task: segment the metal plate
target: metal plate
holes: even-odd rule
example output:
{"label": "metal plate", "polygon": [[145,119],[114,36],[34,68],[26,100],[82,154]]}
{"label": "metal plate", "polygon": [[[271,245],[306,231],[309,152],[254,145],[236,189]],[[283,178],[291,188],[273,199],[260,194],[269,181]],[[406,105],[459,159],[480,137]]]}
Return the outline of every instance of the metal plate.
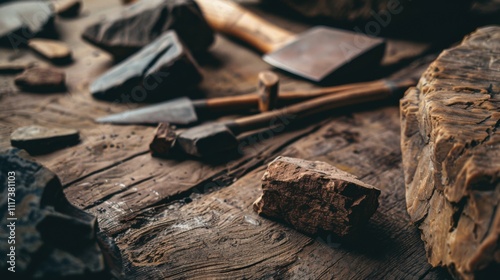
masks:
{"label": "metal plate", "polygon": [[264,56],[264,60],[268,63],[276,67],[313,81],[319,82],[329,75],[337,69],[355,59],[364,53],[384,43],[384,39],[371,37],[366,35],[347,31],[320,26],[311,29],[299,35],[296,40],[283,47],[278,50]]}
{"label": "metal plate", "polygon": [[187,125],[198,121],[194,106],[189,98],[183,97],[158,104],[124,112],[96,119],[96,122],[104,123],[127,124],[151,124],[163,122],[180,125]]}

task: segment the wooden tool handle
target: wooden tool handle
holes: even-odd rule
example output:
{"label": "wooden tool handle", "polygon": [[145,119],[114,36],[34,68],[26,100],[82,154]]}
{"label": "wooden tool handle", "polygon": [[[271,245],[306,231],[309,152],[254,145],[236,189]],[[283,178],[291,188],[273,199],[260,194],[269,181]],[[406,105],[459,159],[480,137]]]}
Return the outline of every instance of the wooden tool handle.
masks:
{"label": "wooden tool handle", "polygon": [[266,112],[271,110],[275,108],[278,97],[279,85],[279,77],[274,73],[270,71],[263,71],[259,73],[258,95],[259,99],[259,108],[260,112]]}
{"label": "wooden tool handle", "polygon": [[[205,112],[211,114],[232,112],[237,113],[240,111],[247,111],[258,108],[261,112],[265,112],[274,109],[277,103],[280,105],[295,103],[301,101],[314,98],[325,95],[332,94],[354,89],[365,88],[377,88],[385,85],[385,80],[379,80],[375,81],[342,85],[324,88],[284,92],[278,93],[279,80],[276,74],[268,75],[260,74],[259,81],[260,85],[257,93],[235,96],[222,97],[203,100],[194,100],[192,105],[200,112]],[[276,81],[272,76],[276,76]],[[263,98],[268,98],[268,100],[263,100]],[[277,98],[276,101],[271,99]]]}
{"label": "wooden tool handle", "polygon": [[238,119],[226,124],[233,132],[237,134],[248,131],[268,127],[272,127],[281,123],[285,123],[319,113],[333,109],[366,102],[373,101],[382,100],[392,96],[394,92],[407,88],[415,84],[415,80],[410,79],[401,81],[396,84],[390,82],[382,83],[379,86],[356,88],[333,94],[320,97],[307,101],[302,102],[285,108]]}
{"label": "wooden tool handle", "polygon": [[245,94],[245,95],[222,97],[202,100],[193,100],[193,106],[199,111],[213,114],[217,113],[232,112],[237,112],[240,110],[247,111],[252,109],[256,109],[258,105],[259,99],[258,95],[254,94]]}
{"label": "wooden tool handle", "polygon": [[266,21],[232,2],[227,0],[196,0],[210,26],[217,31],[230,35],[242,40],[251,45],[263,53],[268,53],[279,48],[289,41],[293,39],[295,35]]}

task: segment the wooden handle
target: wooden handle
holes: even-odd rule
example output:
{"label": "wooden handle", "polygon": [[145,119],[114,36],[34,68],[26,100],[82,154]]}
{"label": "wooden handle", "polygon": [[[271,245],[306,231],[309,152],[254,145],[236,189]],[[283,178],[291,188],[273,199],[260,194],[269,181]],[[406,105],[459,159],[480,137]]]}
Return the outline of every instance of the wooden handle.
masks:
{"label": "wooden handle", "polygon": [[259,73],[258,95],[259,99],[259,110],[262,112],[266,112],[271,110],[275,108],[278,97],[279,85],[279,77],[274,73],[270,71],[264,71]]}
{"label": "wooden handle", "polygon": [[237,134],[247,131],[269,127],[299,119],[315,114],[336,108],[372,101],[382,100],[391,96],[396,91],[406,88],[415,84],[413,79],[399,82],[396,84],[391,84],[390,82],[369,88],[365,87],[355,88],[334,94],[324,96],[290,106],[285,108],[238,119],[234,121],[227,123],[227,126],[233,130]]}
{"label": "wooden handle", "polygon": [[[305,100],[314,98],[325,95],[332,94],[354,89],[363,88],[371,88],[385,86],[385,80],[379,80],[370,82],[356,83],[317,89],[302,90],[298,91],[278,92],[279,82],[277,75],[271,72],[272,76],[261,77],[259,83],[264,82],[263,87],[256,93],[234,96],[222,97],[203,100],[194,100],[193,104],[197,110],[211,114],[232,112],[236,113],[241,110],[246,111],[258,108],[261,112],[265,112],[274,109],[276,104],[282,105],[294,103]],[[276,82],[276,88],[271,87]],[[262,98],[270,97],[267,101]],[[277,81],[271,77],[276,76]],[[278,99],[273,101],[274,97]]]}
{"label": "wooden handle", "polygon": [[279,98],[280,104],[284,104],[292,102],[296,102],[300,100],[309,99],[321,96],[340,92],[357,88],[368,88],[375,87],[379,86],[384,83],[384,80],[377,80],[375,81],[354,83],[336,86],[327,87],[315,89],[311,89],[292,91],[284,91],[279,93]]}
{"label": "wooden handle", "polygon": [[295,35],[266,21],[232,2],[227,0],[196,0],[210,26],[217,31],[225,34],[230,35],[242,40],[251,45],[263,53],[269,53],[279,48],[291,40],[295,38]]}
{"label": "wooden handle", "polygon": [[237,112],[240,110],[246,111],[257,108],[259,100],[259,97],[255,94],[244,94],[246,95],[224,97],[193,101],[194,108],[201,110],[206,111],[210,113],[233,112]]}

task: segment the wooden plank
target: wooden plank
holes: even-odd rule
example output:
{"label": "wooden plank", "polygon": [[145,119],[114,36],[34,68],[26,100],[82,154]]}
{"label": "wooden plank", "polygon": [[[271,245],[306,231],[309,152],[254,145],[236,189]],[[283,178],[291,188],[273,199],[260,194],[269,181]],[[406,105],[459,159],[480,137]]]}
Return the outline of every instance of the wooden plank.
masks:
{"label": "wooden plank", "polygon": [[261,195],[260,180],[264,167],[257,169],[230,186],[203,196],[192,195],[192,203],[179,202],[143,215],[139,226],[119,235],[116,240],[125,260],[126,273],[131,277],[145,278],[149,274],[161,272],[162,277],[180,277],[195,278],[204,276],[235,278],[264,278],[272,275],[276,277],[302,279],[307,278],[372,279],[447,279],[441,271],[432,270],[426,261],[424,248],[417,231],[409,222],[404,203],[404,186],[400,159],[397,108],[391,107],[333,119],[317,131],[287,147],[280,154],[308,159],[325,161],[362,178],[366,182],[379,187],[382,191],[379,210],[372,219],[359,243],[339,245],[327,240],[313,239],[297,232],[284,225],[258,216],[252,209],[252,202]]}
{"label": "wooden plank", "polygon": [[[67,73],[68,93],[39,95],[20,92],[13,84],[13,75],[0,75],[0,149],[9,147],[9,134],[18,126],[38,124],[79,129],[82,141],[78,146],[35,157],[57,174],[63,182],[68,199],[77,206],[97,216],[102,230],[109,235],[116,236],[126,260],[127,277],[158,278],[170,274],[177,278],[213,275],[232,277],[245,275],[259,278],[287,276],[298,278],[339,276],[350,279],[356,271],[349,263],[365,269],[359,275],[425,277],[435,278],[436,274],[423,261],[423,248],[418,236],[407,223],[404,208],[399,153],[394,143],[399,141],[396,108],[385,109],[338,118],[300,142],[293,144],[297,139],[316,130],[320,124],[295,130],[247,147],[243,156],[224,162],[200,162],[189,159],[166,160],[151,158],[146,149],[154,133],[154,127],[98,125],[93,122],[93,118],[134,108],[142,105],[104,102],[93,99],[88,92],[89,83],[112,66],[113,62],[108,54],[83,42],[80,36],[82,29],[121,3],[117,0],[109,1],[91,0],[84,3],[84,16],[74,20],[58,19],[61,40],[68,44],[73,51],[75,63],[61,68]],[[377,186],[383,186],[383,212],[379,211],[368,228],[375,241],[384,246],[362,248],[354,247],[336,248],[300,234],[282,225],[258,217],[251,210],[251,204],[259,194],[260,171],[244,175],[274,157],[290,144],[283,154],[334,163],[340,168],[360,176]],[[219,36],[209,54],[197,58],[206,76],[197,90],[186,94],[198,97],[211,97],[243,94],[256,91],[258,71],[270,69],[255,52],[232,40]],[[0,61],[31,62],[49,65],[27,50],[0,51]],[[274,22],[295,32],[303,31],[308,25],[290,22],[278,16],[249,7]],[[282,89],[295,90],[315,86],[279,72]],[[387,59],[398,53],[392,48]],[[225,267],[228,262],[236,262],[236,266]],[[153,252],[149,257],[143,254],[148,251]],[[395,50],[408,50],[406,46]],[[235,180],[231,187],[223,188]],[[403,267],[396,265],[402,260]]]}

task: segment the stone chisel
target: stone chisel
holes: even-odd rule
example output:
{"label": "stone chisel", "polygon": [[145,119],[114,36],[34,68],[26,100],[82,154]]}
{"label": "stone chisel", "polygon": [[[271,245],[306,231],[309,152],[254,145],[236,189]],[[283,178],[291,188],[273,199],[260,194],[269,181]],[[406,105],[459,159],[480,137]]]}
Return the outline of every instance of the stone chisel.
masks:
{"label": "stone chisel", "polygon": [[270,128],[279,125],[285,125],[283,118],[295,121],[306,117],[333,109],[351,105],[387,99],[408,88],[416,84],[416,79],[410,78],[398,80],[391,82],[385,82],[381,81],[377,84],[370,87],[354,88],[337,93],[323,96],[299,103],[277,110],[262,113],[229,121],[204,124],[186,130],[179,133],[171,143],[171,145],[181,149],[184,153],[199,157],[207,157],[225,152],[236,150],[239,144],[237,136],[245,132],[259,129]]}
{"label": "stone chisel", "polygon": [[380,38],[369,37],[363,34],[321,26],[314,27],[300,34],[294,34],[284,29],[274,25],[244,9],[233,2],[226,0],[196,0],[202,11],[206,20],[213,29],[220,32],[237,38],[249,44],[264,54],[263,60],[275,67],[312,81],[321,83],[340,82],[332,80],[332,74],[344,76],[362,70],[378,67],[385,50],[385,41]]}
{"label": "stone chisel", "polygon": [[[263,104],[263,98],[267,101],[273,100],[272,91],[266,91],[266,89],[272,88],[274,83],[277,83],[277,77],[273,78],[275,74],[267,72],[259,74],[259,90],[262,94],[249,94],[237,96],[224,97],[208,99],[194,100],[184,97],[169,101],[137,109],[127,111],[98,118],[94,121],[101,123],[126,124],[155,124],[165,122],[175,125],[189,125],[205,119],[225,113],[238,113],[247,112],[258,108],[263,112],[273,108],[275,104]],[[354,88],[366,88],[384,81],[373,81],[371,82],[356,83],[330,87],[309,90],[280,92],[275,102],[279,104],[288,104],[309,99],[323,95],[336,93]]]}

